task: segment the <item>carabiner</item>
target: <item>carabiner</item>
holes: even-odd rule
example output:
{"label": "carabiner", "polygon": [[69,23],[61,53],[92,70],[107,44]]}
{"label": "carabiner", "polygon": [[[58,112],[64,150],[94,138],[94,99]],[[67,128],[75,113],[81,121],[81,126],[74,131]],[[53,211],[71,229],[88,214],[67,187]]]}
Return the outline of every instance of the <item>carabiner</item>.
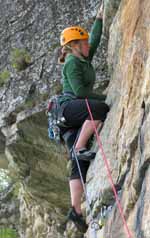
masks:
{"label": "carabiner", "polygon": [[101,228],[100,227],[98,221],[94,221],[94,219],[91,223],[91,228],[97,231]]}

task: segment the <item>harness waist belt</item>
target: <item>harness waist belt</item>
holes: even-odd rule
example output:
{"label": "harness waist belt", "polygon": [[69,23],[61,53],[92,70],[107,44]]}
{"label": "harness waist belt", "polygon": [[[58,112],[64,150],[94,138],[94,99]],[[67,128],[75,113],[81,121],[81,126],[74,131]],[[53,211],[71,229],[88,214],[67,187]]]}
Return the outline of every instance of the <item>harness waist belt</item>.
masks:
{"label": "harness waist belt", "polygon": [[69,96],[73,99],[74,99],[78,98],[71,92],[64,92],[63,95],[65,96]]}

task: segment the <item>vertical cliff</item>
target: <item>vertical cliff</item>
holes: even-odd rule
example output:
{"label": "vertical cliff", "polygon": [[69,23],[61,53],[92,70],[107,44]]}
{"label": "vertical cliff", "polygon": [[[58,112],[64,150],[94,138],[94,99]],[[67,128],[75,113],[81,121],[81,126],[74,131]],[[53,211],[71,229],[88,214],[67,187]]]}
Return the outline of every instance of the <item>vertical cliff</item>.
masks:
{"label": "vertical cliff", "polygon": [[[66,153],[65,148],[49,141],[47,134],[47,120],[45,114],[46,103],[50,95],[60,91],[61,69],[57,62],[59,50],[59,34],[64,27],[73,24],[79,24],[89,29],[94,19],[100,1],[50,1],[46,0],[40,1],[15,0],[13,3],[8,0],[7,3],[0,1],[0,30],[1,34],[0,43],[0,63],[0,166],[4,168],[8,166],[11,176],[18,184],[18,193],[20,214],[19,229],[16,224],[20,238],[82,238],[83,234],[78,233],[72,224],[68,224],[68,229],[64,234],[64,218],[70,203],[69,198],[68,184],[66,166]],[[150,238],[150,208],[149,204],[150,154],[149,144],[150,140],[150,46],[150,0],[104,0],[104,32],[101,45],[93,62],[97,72],[97,79],[96,86],[97,90],[109,82],[107,102],[110,106],[110,111],[100,134],[103,146],[110,168],[112,177],[122,206],[125,219],[134,238]],[[103,223],[102,229],[96,232],[98,238],[123,238],[127,237],[119,211],[116,204],[104,162],[96,141],[92,145],[97,152],[96,158],[91,164],[87,177],[87,192],[92,210],[93,216]],[[90,226],[84,237],[89,238],[95,238],[93,231]],[[84,205],[87,209],[87,222],[89,219],[88,207]]]}
{"label": "vertical cliff", "polygon": [[[20,213],[19,219],[20,225],[18,230],[18,219],[15,227],[18,231],[20,237],[32,238],[35,237],[64,237],[64,227],[62,227],[70,202],[66,166],[66,152],[63,146],[56,145],[49,141],[47,134],[47,119],[45,113],[48,97],[61,91],[61,67],[57,62],[59,51],[59,36],[61,31],[67,26],[75,24],[79,24],[90,29],[95,17],[97,8],[100,3],[99,1],[69,1],[50,1],[46,0],[38,1],[17,0],[8,2],[0,1],[0,30],[1,34],[0,41],[0,166],[9,169],[10,175],[18,185],[18,196],[20,203],[19,209]],[[107,44],[103,40],[104,49],[101,64],[99,62],[99,53],[95,59],[95,65],[99,73],[98,76],[99,81],[103,81],[108,78],[106,59],[107,51],[106,53]],[[0,228],[11,227],[8,219],[8,224],[2,224]],[[74,228],[69,231],[70,236],[75,235]],[[95,87],[99,88],[99,82]]]}
{"label": "vertical cliff", "polygon": [[[149,147],[150,139],[150,134],[149,130],[150,124],[150,49],[149,45],[150,39],[150,2],[147,0],[140,1],[128,0],[123,0],[110,28],[110,33],[108,55],[108,60],[111,76],[111,80],[108,92],[108,101],[111,105],[111,109],[102,131],[101,134],[102,143],[111,169],[111,173],[114,183],[118,185],[119,191],[118,195],[120,199],[126,221],[133,237],[142,238],[148,238],[150,235],[150,230],[149,226],[150,220],[149,189],[150,169],[150,151]],[[119,212],[111,192],[109,180],[106,168],[100,152],[98,151],[96,159],[91,166],[88,176],[88,191],[95,214],[98,214],[101,208],[105,206],[110,208],[111,205],[113,210],[106,209],[107,217],[104,228],[100,233],[102,237],[109,238],[119,238],[128,237]],[[91,235],[87,237],[95,237]]]}

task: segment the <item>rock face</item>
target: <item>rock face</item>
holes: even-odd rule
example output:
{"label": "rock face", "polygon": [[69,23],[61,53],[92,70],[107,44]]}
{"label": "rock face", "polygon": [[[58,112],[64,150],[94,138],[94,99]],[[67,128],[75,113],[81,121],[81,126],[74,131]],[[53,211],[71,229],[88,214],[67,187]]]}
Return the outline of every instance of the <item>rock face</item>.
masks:
{"label": "rock face", "polygon": [[49,142],[46,125],[47,124],[46,117],[44,113],[45,105],[47,104],[42,104],[29,111],[20,112],[16,119],[16,123],[8,127],[3,127],[3,132],[6,138],[7,144],[5,151],[9,164],[10,175],[17,181],[20,181],[19,192],[18,196],[20,203],[20,229],[19,231],[20,237],[55,237],[56,229],[56,225],[59,226],[60,221],[64,219],[63,215],[67,208],[69,203],[68,189],[68,185],[66,173],[66,160],[65,162],[66,153],[63,147]]}
{"label": "rock face", "polygon": [[[20,226],[18,232],[21,238],[46,237],[64,237],[60,225],[64,222],[64,218],[69,206],[69,201],[68,180],[66,174],[66,150],[50,142],[47,135],[47,119],[45,115],[47,100],[50,96],[60,91],[61,67],[57,62],[59,51],[59,37],[61,30],[70,25],[79,24],[84,26],[89,30],[93,22],[99,2],[88,1],[80,2],[75,0],[70,2],[66,1],[41,1],[15,0],[14,2],[10,1],[4,2],[0,1],[0,30],[1,34],[0,43],[0,56],[1,60],[0,69],[0,160],[0,166],[4,168],[9,167],[10,174],[15,181],[19,181],[20,187],[18,196],[20,201]],[[99,72],[98,77],[99,81],[103,81],[108,78],[106,59],[107,51],[106,53],[107,43],[103,42],[103,47],[101,65],[99,62],[99,53],[95,59],[95,66]],[[72,236],[75,231],[73,227],[73,231],[68,231]],[[99,82],[95,86],[99,88]],[[11,226],[8,221],[7,227]]]}
{"label": "rock face", "polygon": [[19,220],[20,215],[19,210],[19,201],[16,196],[18,194],[15,194],[16,189],[16,185],[14,188],[12,184],[11,186],[4,191],[0,193],[0,231],[1,237],[3,237],[4,231],[4,229],[2,234],[2,229],[9,228],[11,233],[11,231],[17,235],[17,232],[15,232],[19,230],[20,223]]}
{"label": "rock face", "polygon": [[[81,24],[89,30],[100,1],[37,1],[17,0],[13,2],[9,1],[0,1],[0,24],[1,37],[0,42],[1,69],[0,80],[0,155],[1,167],[7,167],[6,156],[11,176],[20,184],[18,196],[20,202],[19,207],[20,211],[18,231],[20,238],[65,238],[82,238],[82,234],[76,232],[72,224],[68,224],[66,233],[63,232],[64,217],[69,206],[69,196],[66,165],[66,153],[65,148],[49,141],[47,134],[47,120],[45,114],[47,99],[50,95],[60,91],[61,69],[57,63],[59,43],[59,34],[63,28],[72,24]],[[98,80],[96,84],[97,90],[111,78],[109,86],[107,90],[108,94],[107,101],[110,106],[110,111],[100,134],[105,154],[108,160],[113,181],[116,187],[123,211],[131,235],[127,234],[114,198],[114,197],[103,158],[95,140],[93,146],[97,153],[95,161],[91,163],[87,177],[87,191],[93,215],[104,226],[97,233],[97,237],[114,238],[122,238],[127,237],[150,238],[150,208],[149,204],[150,154],[149,144],[150,140],[149,128],[150,124],[150,89],[149,85],[150,79],[150,49],[149,45],[150,39],[150,0],[117,0],[106,0],[104,12],[104,34],[101,47],[98,51],[94,62],[97,72]],[[85,238],[95,238],[94,231],[89,227]],[[108,57],[109,73],[106,63]],[[87,215],[90,212],[87,207]]]}
{"label": "rock face", "polygon": [[[101,133],[101,137],[105,152],[111,169],[111,173],[114,183],[119,185],[120,189],[119,195],[125,218],[132,235],[132,237],[142,238],[143,237],[148,238],[150,235],[150,229],[148,224],[150,223],[150,217],[149,213],[150,209],[148,197],[149,195],[149,185],[147,184],[150,178],[150,148],[149,150],[150,134],[149,130],[150,122],[150,89],[149,85],[150,79],[150,46],[149,48],[150,34],[149,26],[150,20],[150,3],[148,0],[140,1],[129,0],[127,1],[122,1],[116,16],[110,29],[109,49],[108,52],[109,56],[108,59],[112,78],[109,86],[108,95],[108,101],[111,106],[111,110],[106,121],[103,129]],[[96,159],[89,170],[88,179],[88,192],[91,200],[91,204],[94,204],[94,211],[98,213],[101,207],[105,205],[109,207],[113,203],[112,211],[107,214],[109,214],[104,228],[101,232],[101,236],[107,238],[115,237],[116,238],[130,237],[126,232],[118,209],[112,198],[107,195],[110,185],[105,165],[100,152],[98,151]]]}

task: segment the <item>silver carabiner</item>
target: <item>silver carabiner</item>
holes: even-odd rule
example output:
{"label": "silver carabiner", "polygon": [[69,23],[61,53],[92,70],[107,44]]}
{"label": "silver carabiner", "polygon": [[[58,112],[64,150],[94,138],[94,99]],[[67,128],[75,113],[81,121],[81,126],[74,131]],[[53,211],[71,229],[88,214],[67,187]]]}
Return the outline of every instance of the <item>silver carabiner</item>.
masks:
{"label": "silver carabiner", "polygon": [[91,228],[97,231],[101,228],[100,227],[98,221],[94,221],[94,219],[91,223]]}

